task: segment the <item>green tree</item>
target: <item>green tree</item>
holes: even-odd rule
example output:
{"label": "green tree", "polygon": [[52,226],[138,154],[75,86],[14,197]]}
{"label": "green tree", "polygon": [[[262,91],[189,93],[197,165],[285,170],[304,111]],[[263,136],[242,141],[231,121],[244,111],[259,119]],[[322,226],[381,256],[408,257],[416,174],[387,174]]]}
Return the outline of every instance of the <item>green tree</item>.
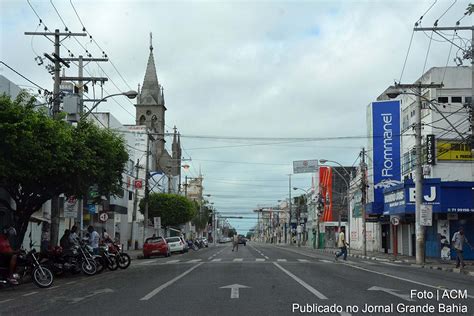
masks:
{"label": "green tree", "polygon": [[84,195],[90,186],[97,185],[99,192],[103,195],[114,194],[121,191],[122,181],[122,172],[128,157],[123,139],[109,131],[98,127],[89,122],[80,122],[76,128],[64,121],[51,118],[44,113],[35,109],[35,98],[29,98],[24,94],[20,94],[15,101],[4,95],[0,96],[0,155],[0,188],[6,191],[15,203],[14,208],[10,203],[9,198],[0,198],[0,204],[10,210],[13,215],[14,225],[18,232],[16,244],[21,244],[25,235],[31,215],[41,209],[42,205],[54,196],[63,193],[67,195]]}
{"label": "green tree", "polygon": [[[149,202],[148,211],[149,209],[149,217],[161,217],[161,222],[163,226],[174,226],[188,222],[196,215],[196,207],[189,199],[181,195],[165,193],[150,193],[148,198]],[[144,214],[145,204],[145,199],[140,200],[140,211]]]}
{"label": "green tree", "polygon": [[197,231],[199,231],[203,230],[207,227],[209,220],[210,215],[211,217],[212,211],[207,205],[202,205],[202,209],[197,202],[193,202],[195,203],[196,211],[197,209],[196,215],[192,220],[192,224],[196,227]]}
{"label": "green tree", "polygon": [[233,237],[236,233],[237,235],[237,232],[235,228],[230,228],[228,231],[228,237]]}

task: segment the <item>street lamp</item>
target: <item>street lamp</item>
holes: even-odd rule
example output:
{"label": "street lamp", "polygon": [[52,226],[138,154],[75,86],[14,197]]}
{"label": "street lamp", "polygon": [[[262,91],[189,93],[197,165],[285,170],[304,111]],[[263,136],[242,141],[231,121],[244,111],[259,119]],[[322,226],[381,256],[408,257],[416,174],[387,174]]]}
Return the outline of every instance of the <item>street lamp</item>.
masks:
{"label": "street lamp", "polygon": [[132,99],[136,98],[138,94],[139,93],[133,90],[130,90],[130,91],[109,95],[103,98],[94,104],[89,110],[89,111],[82,115],[81,118],[82,119],[86,118],[100,103],[107,99],[111,97],[122,95],[126,96],[127,98]]}

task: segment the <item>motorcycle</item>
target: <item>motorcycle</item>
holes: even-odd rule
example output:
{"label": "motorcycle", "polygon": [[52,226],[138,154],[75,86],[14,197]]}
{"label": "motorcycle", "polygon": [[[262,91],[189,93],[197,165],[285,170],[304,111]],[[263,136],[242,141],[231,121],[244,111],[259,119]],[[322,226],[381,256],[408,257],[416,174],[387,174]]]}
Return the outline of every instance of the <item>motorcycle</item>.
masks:
{"label": "motorcycle", "polygon": [[99,250],[99,255],[101,259],[102,269],[106,267],[110,270],[113,271],[117,270],[119,266],[117,259],[115,255],[109,252],[109,248],[108,246],[104,244],[105,245],[100,245]]}
{"label": "motorcycle", "polygon": [[42,254],[42,257],[46,259],[45,265],[57,276],[61,275],[67,272],[74,274],[81,273],[81,268],[77,259],[78,254],[77,249],[65,250],[61,247],[57,246],[52,249],[48,250],[47,252]]}
{"label": "motorcycle", "polygon": [[128,254],[123,252],[121,245],[117,243],[109,243],[108,245],[110,253],[114,254],[118,263],[118,265],[120,269],[125,269],[129,267],[131,263],[131,259],[129,255]]}
{"label": "motorcycle", "polygon": [[54,280],[53,274],[44,264],[40,263],[39,255],[37,253],[35,249],[31,249],[28,253],[24,250],[20,250],[17,260],[17,274],[19,275],[19,279],[23,279],[27,275],[31,275],[32,280],[37,286],[41,288],[45,288],[49,287],[53,284]]}
{"label": "motorcycle", "polygon": [[189,240],[187,241],[189,249],[194,249],[192,250],[196,251],[200,248],[191,240]]}
{"label": "motorcycle", "polygon": [[87,247],[91,246],[87,246],[84,242],[80,242],[80,246],[74,246],[73,248],[77,250],[78,254],[77,259],[78,257],[79,263],[79,264],[83,273],[89,276],[95,275],[98,271],[98,267],[96,263],[100,260],[100,256],[97,255],[93,256],[89,251]]}

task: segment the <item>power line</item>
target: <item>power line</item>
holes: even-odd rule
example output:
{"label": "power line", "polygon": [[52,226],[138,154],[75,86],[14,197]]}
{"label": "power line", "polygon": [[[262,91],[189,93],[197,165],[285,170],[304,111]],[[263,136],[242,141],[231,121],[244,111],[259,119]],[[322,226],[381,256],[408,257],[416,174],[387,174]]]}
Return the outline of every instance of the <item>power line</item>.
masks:
{"label": "power line", "polygon": [[2,61],[0,61],[0,63],[4,65],[12,71],[38,88],[44,91],[45,93],[50,94],[50,92],[46,89],[45,89],[28,78],[20,73],[16,70],[4,62]]}

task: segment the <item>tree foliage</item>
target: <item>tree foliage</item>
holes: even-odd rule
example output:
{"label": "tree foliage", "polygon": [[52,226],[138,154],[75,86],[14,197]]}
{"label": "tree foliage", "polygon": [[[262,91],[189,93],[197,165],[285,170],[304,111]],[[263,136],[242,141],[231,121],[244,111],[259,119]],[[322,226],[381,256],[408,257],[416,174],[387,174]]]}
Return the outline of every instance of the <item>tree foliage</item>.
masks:
{"label": "tree foliage", "polygon": [[192,220],[192,224],[196,227],[197,231],[199,231],[203,230],[207,227],[209,220],[210,215],[211,217],[212,211],[207,205],[202,205],[204,206],[200,207],[199,203],[195,202],[194,201],[197,212],[196,215]]}
{"label": "tree foliage", "polygon": [[29,98],[24,94],[20,94],[15,101],[4,95],[0,96],[0,188],[6,191],[15,202],[15,207],[10,204],[9,198],[0,198],[0,204],[13,212],[15,229],[19,232],[17,242],[22,242],[31,215],[40,209],[44,203],[54,196],[63,193],[67,195],[84,195],[90,186],[97,185],[99,192],[103,195],[114,194],[121,191],[122,181],[122,172],[128,157],[123,139],[109,130],[102,129],[90,122],[84,121],[74,127],[64,121],[50,118],[46,113],[35,110],[35,98]]}
{"label": "tree foliage", "polygon": [[[190,200],[183,196],[175,194],[163,193],[150,193],[148,197],[149,201],[148,214],[149,212],[149,218],[156,217],[161,217],[161,222],[163,226],[176,226],[190,221],[196,215],[196,207]],[[145,199],[140,200],[140,211],[144,214],[145,204]]]}

